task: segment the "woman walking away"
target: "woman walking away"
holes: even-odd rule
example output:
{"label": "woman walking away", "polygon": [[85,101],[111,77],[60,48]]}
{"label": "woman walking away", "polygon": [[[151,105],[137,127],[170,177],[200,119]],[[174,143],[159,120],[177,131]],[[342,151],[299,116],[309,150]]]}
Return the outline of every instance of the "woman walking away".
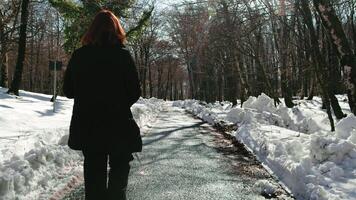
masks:
{"label": "woman walking away", "polygon": [[[70,126],[69,147],[75,150],[82,150],[84,158],[85,198],[89,200],[113,200],[126,199],[126,189],[130,167],[129,162],[133,160],[132,152],[141,151],[142,143],[137,125],[132,118],[130,107],[139,99],[141,92],[136,68],[129,51],[124,48],[125,33],[117,17],[111,11],[103,10],[97,14],[88,30],[82,39],[82,47],[74,51],[66,69],[64,80],[63,91],[68,98],[74,98],[73,112]],[[107,176],[107,165],[108,161],[110,169]]]}

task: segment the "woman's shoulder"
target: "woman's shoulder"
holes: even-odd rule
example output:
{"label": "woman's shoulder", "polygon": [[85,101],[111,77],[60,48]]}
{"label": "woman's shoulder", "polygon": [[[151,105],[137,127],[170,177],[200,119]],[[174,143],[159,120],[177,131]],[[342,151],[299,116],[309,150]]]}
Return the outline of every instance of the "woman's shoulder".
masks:
{"label": "woman's shoulder", "polygon": [[95,46],[85,45],[75,50],[72,55],[72,59],[75,60],[85,60],[89,62],[93,60],[100,59],[108,59],[117,60],[121,62],[129,62],[132,60],[132,56],[129,49],[123,45],[119,46],[105,47],[99,47]]}
{"label": "woman's shoulder", "polygon": [[115,53],[116,55],[120,54],[118,55],[123,57],[122,58],[126,59],[130,59],[131,58],[131,54],[129,48],[127,46],[123,45],[117,45],[119,46],[115,46]]}
{"label": "woman's shoulder", "polygon": [[108,46],[100,46],[88,45],[84,45],[74,51],[73,53],[77,54],[81,54],[87,52],[97,51],[102,52],[113,51],[117,51],[126,54],[130,54],[130,50],[125,45],[121,44],[120,45]]}
{"label": "woman's shoulder", "polygon": [[125,53],[130,53],[129,49],[127,48],[128,47],[123,44],[119,44],[121,45],[117,45],[114,47],[120,51],[124,52]]}
{"label": "woman's shoulder", "polygon": [[77,57],[81,55],[91,47],[87,45],[83,45],[85,46],[81,46],[80,48],[75,49],[72,53],[72,57]]}

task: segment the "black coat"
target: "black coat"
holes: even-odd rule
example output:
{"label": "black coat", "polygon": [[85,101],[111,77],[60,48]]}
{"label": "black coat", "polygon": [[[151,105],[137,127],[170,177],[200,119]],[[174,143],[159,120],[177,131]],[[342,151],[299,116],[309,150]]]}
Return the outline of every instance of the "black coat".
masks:
{"label": "black coat", "polygon": [[139,98],[141,93],[137,71],[133,60],[129,52],[122,46],[104,47],[100,47],[88,45],[78,49],[73,53],[66,70],[64,80],[63,91],[67,98],[74,98],[74,103],[72,117],[70,127],[70,133],[68,143],[69,147],[76,150],[87,150],[100,152],[125,151],[129,153],[128,146],[133,145],[128,142],[127,135],[127,120],[133,117],[130,108]]}

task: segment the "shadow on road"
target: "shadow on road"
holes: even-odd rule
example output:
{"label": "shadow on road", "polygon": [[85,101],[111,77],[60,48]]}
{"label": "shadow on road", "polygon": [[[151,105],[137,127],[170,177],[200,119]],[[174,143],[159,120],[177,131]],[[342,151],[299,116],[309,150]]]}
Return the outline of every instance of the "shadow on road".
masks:
{"label": "shadow on road", "polygon": [[[145,146],[158,141],[163,139],[167,137],[173,133],[177,131],[178,131],[191,128],[195,128],[199,127],[203,124],[205,124],[205,122],[201,122],[193,125],[180,127],[172,130],[159,132],[157,133],[150,134],[149,136],[146,136],[146,139],[143,144]],[[156,138],[155,138],[156,136],[160,136]],[[150,139],[151,138],[153,139]]]}

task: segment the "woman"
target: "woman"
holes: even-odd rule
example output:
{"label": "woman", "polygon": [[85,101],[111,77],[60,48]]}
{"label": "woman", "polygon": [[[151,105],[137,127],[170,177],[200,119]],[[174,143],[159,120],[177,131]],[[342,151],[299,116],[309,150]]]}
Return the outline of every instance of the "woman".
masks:
{"label": "woman", "polygon": [[[133,118],[130,108],[139,98],[141,94],[137,72],[134,62],[128,50],[124,49],[125,33],[117,17],[111,12],[107,10],[102,10],[95,17],[89,29],[82,39],[82,47],[74,52],[68,64],[64,79],[63,92],[69,98],[74,98],[73,112],[70,126],[69,147],[75,150],[82,150],[84,155],[85,196],[87,200],[126,199],[126,189],[130,167],[129,162],[133,160],[132,153],[140,150],[131,146],[142,146],[140,139],[132,139],[127,135],[131,132],[128,121]],[[110,168],[109,175],[107,178],[107,165],[108,159]]]}

